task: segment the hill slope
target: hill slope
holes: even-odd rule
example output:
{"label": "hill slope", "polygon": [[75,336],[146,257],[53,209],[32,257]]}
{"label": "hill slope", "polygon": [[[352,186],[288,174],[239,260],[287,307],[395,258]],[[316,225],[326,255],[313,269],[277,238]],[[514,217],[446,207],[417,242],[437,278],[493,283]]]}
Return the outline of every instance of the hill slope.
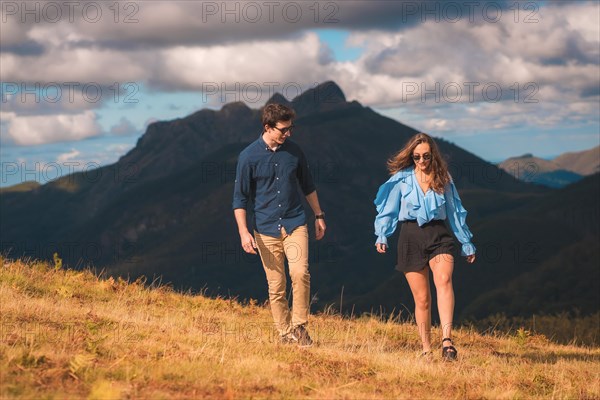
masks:
{"label": "hill slope", "polygon": [[479,319],[488,316],[491,310],[497,311],[501,310],[508,316],[543,314],[556,314],[569,310],[586,316],[597,312],[600,301],[600,271],[597,266],[600,258],[600,250],[598,244],[598,236],[573,244],[547,260],[534,270],[520,275],[503,287],[494,289],[482,295],[466,307],[463,313]]}
{"label": "hill slope", "polygon": [[584,177],[600,172],[600,145],[586,151],[564,153],[551,160],[547,160],[528,154],[517,157],[512,157],[498,164],[498,167],[515,177],[526,182],[532,182],[551,187],[560,188],[578,181]]}
{"label": "hill slope", "polygon": [[2,336],[0,342],[0,397],[5,398],[79,398],[99,399],[120,398],[368,398],[372,399],[455,398],[600,398],[600,349],[556,345],[541,336],[522,330],[510,335],[482,336],[470,330],[458,330],[454,336],[461,360],[451,365],[441,362],[438,352],[431,361],[418,359],[419,346],[415,327],[369,316],[351,320],[325,314],[311,316],[310,329],[317,342],[312,348],[304,349],[278,343],[272,331],[270,311],[252,302],[244,306],[233,300],[211,299],[199,295],[179,294],[165,287],[145,288],[143,284],[99,279],[89,272],[61,269],[58,258],[55,265],[0,259],[0,296]]}
{"label": "hill slope", "polygon": [[[50,259],[57,251],[69,266],[78,266],[83,260],[122,276],[158,276],[182,289],[208,288],[207,294],[235,295],[265,299],[267,291],[259,258],[246,255],[241,249],[231,206],[235,166],[239,152],[260,134],[259,110],[253,110],[241,103],[231,103],[218,111],[202,110],[184,118],[151,124],[136,146],[115,164],[98,169],[96,181],[83,174],[74,174],[26,193],[1,193],[0,198],[2,217],[0,250],[12,257],[31,256]],[[343,288],[348,296],[360,295],[370,291],[390,276],[390,260],[379,256],[373,250],[373,221],[375,210],[372,202],[379,185],[389,178],[384,163],[416,130],[379,114],[355,101],[348,101],[335,83],[327,82],[298,96],[291,103],[299,111],[293,138],[305,151],[316,182],[321,203],[327,214],[328,232],[323,242],[311,242],[310,260],[314,295],[321,307],[338,299]],[[439,137],[439,147],[450,163],[450,169],[471,215],[487,214],[513,207],[520,201],[529,201],[550,190],[521,182],[478,157]]]}
{"label": "hill slope", "polygon": [[560,165],[565,169],[582,175],[591,175],[600,172],[600,146],[595,147],[585,151],[564,153],[555,158],[553,161]]}

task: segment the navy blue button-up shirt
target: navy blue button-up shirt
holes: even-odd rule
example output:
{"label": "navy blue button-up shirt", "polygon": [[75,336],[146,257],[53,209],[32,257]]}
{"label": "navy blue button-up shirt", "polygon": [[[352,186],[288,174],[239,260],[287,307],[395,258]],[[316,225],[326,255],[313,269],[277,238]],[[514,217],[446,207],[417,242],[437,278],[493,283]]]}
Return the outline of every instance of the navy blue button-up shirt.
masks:
{"label": "navy blue button-up shirt", "polygon": [[274,237],[279,237],[281,227],[285,228],[286,232],[292,232],[296,227],[306,224],[306,218],[298,185],[305,196],[316,190],[305,155],[298,145],[288,139],[274,151],[267,146],[261,135],[258,139],[243,150],[239,155],[236,173],[233,198],[233,209],[246,209],[248,200],[252,200],[254,204],[254,225],[257,232]]}

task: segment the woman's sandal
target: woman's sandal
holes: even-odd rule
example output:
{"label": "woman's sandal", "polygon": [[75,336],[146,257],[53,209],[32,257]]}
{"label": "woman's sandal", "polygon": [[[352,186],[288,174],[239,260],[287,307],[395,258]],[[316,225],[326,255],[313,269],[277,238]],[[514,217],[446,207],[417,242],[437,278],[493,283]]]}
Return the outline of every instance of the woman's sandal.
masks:
{"label": "woman's sandal", "polygon": [[442,346],[445,341],[449,341],[451,344],[450,346],[443,346],[442,349],[442,356],[444,360],[449,361],[456,361],[457,359],[457,351],[455,347],[452,344],[453,343],[451,338],[444,338],[442,341]]}

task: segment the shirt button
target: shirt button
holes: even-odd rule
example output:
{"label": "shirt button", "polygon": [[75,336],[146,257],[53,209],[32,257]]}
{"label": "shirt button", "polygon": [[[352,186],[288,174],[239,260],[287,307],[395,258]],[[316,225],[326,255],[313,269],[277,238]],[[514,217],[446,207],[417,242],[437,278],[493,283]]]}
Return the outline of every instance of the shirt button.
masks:
{"label": "shirt button", "polygon": [[281,191],[277,191],[278,195],[280,192]]}
{"label": "shirt button", "polygon": [[279,178],[280,177],[276,177],[277,181]]}
{"label": "shirt button", "polygon": [[281,204],[277,205],[280,207],[281,207]]}

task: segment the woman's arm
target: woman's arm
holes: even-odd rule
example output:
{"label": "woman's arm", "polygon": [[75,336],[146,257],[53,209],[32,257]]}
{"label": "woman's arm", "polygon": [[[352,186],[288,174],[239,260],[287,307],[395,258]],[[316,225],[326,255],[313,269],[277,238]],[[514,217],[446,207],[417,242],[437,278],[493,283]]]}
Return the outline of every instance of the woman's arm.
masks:
{"label": "woman's arm", "polygon": [[381,244],[387,246],[387,237],[393,234],[396,228],[398,222],[401,198],[400,181],[391,179],[380,187],[378,193],[374,202],[378,213],[374,221],[375,234],[377,237],[376,244]]}
{"label": "woman's arm", "polygon": [[471,239],[473,236],[466,223],[467,210],[463,206],[460,198],[453,181],[450,181],[444,195],[446,202],[446,211],[448,220],[453,233],[462,245],[461,254],[463,256],[470,256],[475,254],[476,250],[475,246],[472,244]]}

